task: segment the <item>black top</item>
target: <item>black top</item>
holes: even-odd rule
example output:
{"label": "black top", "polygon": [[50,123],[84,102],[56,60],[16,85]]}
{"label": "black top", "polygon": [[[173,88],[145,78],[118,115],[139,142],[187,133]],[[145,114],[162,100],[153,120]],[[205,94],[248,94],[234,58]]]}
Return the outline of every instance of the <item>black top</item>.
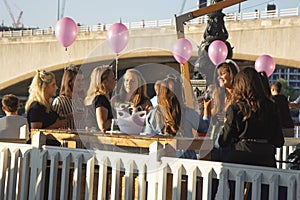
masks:
{"label": "black top", "polygon": [[41,122],[42,124],[42,129],[46,128],[51,125],[55,123],[58,118],[59,117],[57,113],[53,111],[50,111],[48,114],[46,111],[46,107],[42,105],[35,101],[33,102],[32,102],[29,108],[27,115],[27,119],[29,126],[30,130],[31,128],[31,122]]}
{"label": "black top", "polygon": [[105,95],[97,95],[94,99],[92,103],[92,105],[88,106],[88,115],[86,119],[86,124],[89,128],[93,127],[99,130],[97,123],[96,112],[96,108],[101,107],[103,107],[107,109],[108,111],[108,115],[107,119],[113,119],[113,115],[111,106],[110,102]]}
{"label": "black top", "polygon": [[93,101],[93,104],[95,109],[99,107],[103,107],[107,109],[108,111],[108,115],[107,119],[112,119],[113,117],[112,110],[110,102],[107,98],[107,97],[103,95],[99,95],[95,97]]}
{"label": "black top", "polygon": [[[284,139],[281,127],[280,126],[279,118],[277,110],[275,103],[271,102],[267,102],[262,107],[263,111],[261,115],[256,115],[251,117],[245,121],[242,121],[243,115],[238,112],[238,107],[236,103],[229,106],[226,112],[226,118],[222,133],[219,138],[218,143],[223,147],[232,145],[232,150],[227,161],[230,162],[243,164],[247,164],[276,167],[275,156],[275,147],[282,147],[284,143]],[[248,139],[256,139],[256,142],[250,141]],[[246,139],[246,141],[241,139]]]}
{"label": "black top", "polygon": [[273,100],[274,99],[279,111],[279,115],[282,128],[294,128],[294,126],[293,121],[291,117],[289,108],[289,104],[288,100],[286,96],[281,94],[280,94],[273,96]]}

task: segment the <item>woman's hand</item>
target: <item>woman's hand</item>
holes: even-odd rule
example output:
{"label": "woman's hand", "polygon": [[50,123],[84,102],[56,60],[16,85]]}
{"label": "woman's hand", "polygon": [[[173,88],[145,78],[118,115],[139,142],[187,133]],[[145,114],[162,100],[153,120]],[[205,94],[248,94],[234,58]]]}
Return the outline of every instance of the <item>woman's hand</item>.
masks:
{"label": "woman's hand", "polygon": [[209,100],[205,100],[203,101],[204,107],[204,115],[209,115],[210,117],[211,113],[211,106],[212,100],[211,99]]}
{"label": "woman's hand", "polygon": [[62,128],[67,125],[67,119],[58,119],[56,122],[48,127],[47,128],[49,129],[53,129]]}

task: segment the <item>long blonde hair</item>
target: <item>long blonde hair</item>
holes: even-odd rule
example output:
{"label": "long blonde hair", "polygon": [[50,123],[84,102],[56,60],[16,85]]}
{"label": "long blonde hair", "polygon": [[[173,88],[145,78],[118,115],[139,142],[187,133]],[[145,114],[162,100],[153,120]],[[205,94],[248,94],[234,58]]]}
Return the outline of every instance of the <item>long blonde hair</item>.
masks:
{"label": "long blonde hair", "polygon": [[28,111],[32,102],[36,101],[40,104],[46,107],[46,112],[49,112],[51,109],[51,105],[50,100],[45,98],[45,89],[52,81],[55,77],[54,73],[43,70],[42,71],[38,70],[32,81],[30,86],[29,87],[29,96],[25,106],[26,113]]}
{"label": "long blonde hair", "polygon": [[[125,76],[129,73],[131,73],[135,74],[138,80],[138,88],[135,90],[130,98],[131,103],[132,102],[134,107],[136,107],[142,104],[145,99],[149,99],[147,95],[147,88],[145,79],[139,71],[135,69],[128,69],[123,76],[123,82],[124,80],[125,80]],[[119,101],[125,101],[126,93],[124,86],[124,81],[123,83],[120,90],[119,95],[118,94]]]}
{"label": "long blonde hair", "polygon": [[99,66],[94,69],[91,74],[91,78],[89,87],[88,89],[86,98],[84,100],[84,104],[87,105],[91,105],[93,101],[96,96],[101,94],[104,95],[108,97],[109,90],[107,92],[103,85],[103,82],[107,79],[109,74],[112,70],[110,66],[106,65],[104,66]]}
{"label": "long blonde hair", "polygon": [[72,64],[68,66],[67,66],[64,70],[63,76],[62,76],[60,92],[60,96],[66,96],[70,98],[72,98],[73,89],[74,85],[72,82],[76,79],[77,74],[82,74],[82,72],[79,67],[76,66]]}

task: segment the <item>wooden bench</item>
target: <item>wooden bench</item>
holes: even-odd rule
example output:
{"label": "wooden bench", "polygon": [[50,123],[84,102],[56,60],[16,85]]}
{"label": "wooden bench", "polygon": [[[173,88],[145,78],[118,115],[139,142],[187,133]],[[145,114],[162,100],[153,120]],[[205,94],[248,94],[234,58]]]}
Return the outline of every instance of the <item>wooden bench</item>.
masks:
{"label": "wooden bench", "polygon": [[8,138],[0,138],[0,142],[13,143],[17,143],[26,144],[27,140],[26,139],[22,139]]}

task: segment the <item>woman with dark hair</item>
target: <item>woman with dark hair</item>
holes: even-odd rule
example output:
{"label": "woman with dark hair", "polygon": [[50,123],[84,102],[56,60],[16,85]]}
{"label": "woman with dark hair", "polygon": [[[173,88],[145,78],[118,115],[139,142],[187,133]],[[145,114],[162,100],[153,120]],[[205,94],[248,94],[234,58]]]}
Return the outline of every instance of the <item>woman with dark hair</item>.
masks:
{"label": "woman with dark hair", "polygon": [[[158,93],[158,105],[153,109],[149,113],[146,119],[146,126],[144,132],[147,134],[152,134],[163,135],[173,137],[194,137],[192,130],[193,129],[197,130],[200,133],[206,132],[209,124],[208,110],[207,107],[209,107],[209,102],[205,104],[204,109],[204,119],[200,119],[200,115],[194,110],[185,106],[183,99],[182,85],[178,77],[174,76],[169,76],[169,77],[161,81]],[[192,158],[196,159],[196,155],[194,151],[177,151],[177,157]]]}
{"label": "woman with dark hair", "polygon": [[263,92],[266,86],[260,74],[253,68],[248,67],[238,73],[235,78],[234,85],[233,95],[231,100],[231,104],[226,111],[226,118],[224,127],[218,141],[221,147],[231,146],[232,147],[227,160],[226,161],[234,163],[276,167],[275,154],[275,147],[282,147],[284,143],[284,139],[280,124],[279,117],[275,103]]}
{"label": "woman with dark hair", "polygon": [[60,118],[67,118],[67,124],[64,128],[76,129],[80,129],[84,128],[81,122],[84,121],[81,119],[84,113],[83,94],[84,96],[82,85],[83,87],[83,79],[84,79],[82,71],[76,65],[70,65],[64,69],[63,77],[62,78],[60,92],[59,96],[55,98],[52,104],[54,110],[59,114]]}
{"label": "woman with dark hair", "polygon": [[238,66],[233,60],[227,59],[216,66],[216,74],[214,87],[212,94],[212,108],[211,112],[212,114],[210,128],[208,132],[214,141],[214,146],[211,153],[211,159],[214,161],[222,161],[226,158],[228,154],[229,148],[223,148],[219,146],[218,142],[218,138],[221,133],[224,124],[225,112],[227,108],[232,97],[233,85],[234,79],[239,70]]}
{"label": "woman with dark hair", "polygon": [[276,81],[272,83],[271,88],[271,93],[273,98],[275,102],[278,107],[281,125],[283,133],[285,137],[294,137],[294,124],[290,113],[289,104],[288,98],[283,94],[281,94],[281,92],[282,84],[278,81]]}
{"label": "woman with dark hair", "polygon": [[[276,148],[282,147],[284,143],[284,137],[280,125],[280,121],[276,104],[274,102],[270,97],[269,84],[264,73],[258,73],[254,68],[248,67],[241,71],[236,75],[233,87],[234,88],[230,106],[227,109],[223,130],[218,140],[220,147],[229,147],[228,157],[223,161],[232,163],[265,166],[268,167],[276,167],[276,162],[275,158]],[[268,199],[268,186],[262,185],[262,194],[261,199]],[[234,186],[233,182],[229,182],[230,190],[231,190],[229,199],[234,199]],[[246,199],[251,199],[251,192],[249,191]],[[245,184],[248,191],[251,188],[249,184]],[[280,193],[284,192],[280,189]]]}

